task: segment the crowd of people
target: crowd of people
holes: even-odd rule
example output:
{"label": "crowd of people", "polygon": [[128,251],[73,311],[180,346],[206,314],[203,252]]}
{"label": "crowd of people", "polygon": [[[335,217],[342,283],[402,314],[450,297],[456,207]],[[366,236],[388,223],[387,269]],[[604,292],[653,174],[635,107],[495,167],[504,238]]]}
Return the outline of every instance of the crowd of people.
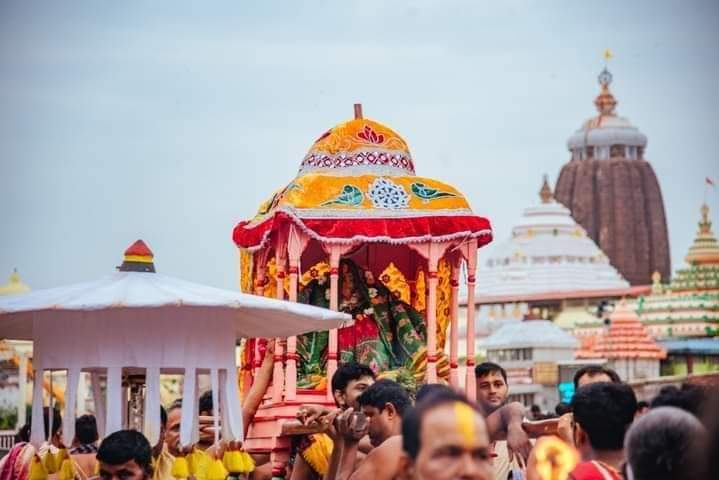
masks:
{"label": "crowd of people", "polygon": [[[719,397],[709,389],[695,386],[665,387],[649,403],[637,401],[634,391],[611,369],[595,365],[579,370],[574,379],[576,390],[570,404],[559,404],[553,416],[508,400],[510,393],[506,372],[500,365],[486,362],[475,367],[477,402],[470,401],[461,393],[443,384],[427,384],[414,393],[390,379],[377,379],[370,367],[355,363],[341,364],[330,382],[336,406],[302,405],[297,414],[300,423],[318,432],[294,437],[291,459],[284,477],[291,480],[343,479],[440,479],[503,480],[507,479],[638,480],[719,479],[718,445],[719,441]],[[176,457],[187,454],[178,441],[182,404],[181,399],[162,411],[162,428],[159,441],[152,446],[141,433],[130,430],[116,431],[99,442],[95,417],[86,414],[75,420],[75,440],[67,450],[73,466],[73,479],[177,479]],[[33,458],[43,451],[65,448],[61,441],[62,419],[57,411],[45,409],[46,444],[37,452],[29,443],[29,425],[21,428],[17,445],[0,461],[0,480],[40,480],[32,470]],[[257,388],[242,412],[249,426],[271,377],[262,370]],[[196,446],[208,462],[221,456],[213,436],[204,435]],[[272,466],[267,455],[254,456],[256,467],[246,478],[272,478]],[[199,401],[200,416],[213,416],[212,394],[207,391]],[[196,469],[192,475],[198,480],[214,480],[208,470]],[[65,478],[57,465],[47,478]],[[262,367],[269,372],[270,360]]]}

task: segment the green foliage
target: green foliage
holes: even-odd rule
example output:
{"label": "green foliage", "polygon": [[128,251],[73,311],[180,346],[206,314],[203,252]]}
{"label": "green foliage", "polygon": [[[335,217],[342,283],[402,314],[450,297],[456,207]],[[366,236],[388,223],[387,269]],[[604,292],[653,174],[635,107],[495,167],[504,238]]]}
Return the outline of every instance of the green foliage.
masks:
{"label": "green foliage", "polygon": [[18,418],[17,417],[17,410],[14,408],[0,407],[0,430],[15,430]]}

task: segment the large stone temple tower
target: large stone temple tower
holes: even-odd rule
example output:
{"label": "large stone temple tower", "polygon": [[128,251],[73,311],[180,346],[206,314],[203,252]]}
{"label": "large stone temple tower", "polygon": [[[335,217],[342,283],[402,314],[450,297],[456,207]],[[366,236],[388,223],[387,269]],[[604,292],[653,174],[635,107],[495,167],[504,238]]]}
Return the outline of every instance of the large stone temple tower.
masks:
{"label": "large stone temple tower", "polygon": [[612,81],[612,74],[605,68],[599,76],[600,93],[595,100],[599,115],[588,120],[567,140],[571,159],[561,170],[556,186],[555,198],[570,209],[573,217],[608,256],[611,262],[632,285],[650,284],[653,272],[658,271],[666,282],[670,273],[670,252],[664,207],[660,187],[652,166],[644,157],[648,138],[626,119],[615,114],[616,101],[609,88]]}

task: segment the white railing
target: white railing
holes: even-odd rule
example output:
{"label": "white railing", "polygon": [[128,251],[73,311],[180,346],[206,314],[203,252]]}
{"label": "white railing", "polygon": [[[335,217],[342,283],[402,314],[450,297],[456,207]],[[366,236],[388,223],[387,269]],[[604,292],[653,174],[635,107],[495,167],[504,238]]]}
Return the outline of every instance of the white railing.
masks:
{"label": "white railing", "polygon": [[15,438],[16,432],[13,430],[0,430],[0,450],[5,452],[10,450],[14,446],[15,442]]}

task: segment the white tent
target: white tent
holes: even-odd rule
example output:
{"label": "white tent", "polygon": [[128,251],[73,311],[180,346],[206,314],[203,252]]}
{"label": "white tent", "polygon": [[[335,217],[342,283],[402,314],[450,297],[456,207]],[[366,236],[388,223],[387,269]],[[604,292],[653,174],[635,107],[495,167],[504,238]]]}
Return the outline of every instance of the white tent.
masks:
{"label": "white tent", "polygon": [[[348,315],[314,307],[209,287],[154,273],[153,265],[150,270],[116,272],[97,281],[38,291],[0,299],[0,338],[25,339],[34,341],[34,364],[36,379],[41,379],[46,371],[66,370],[67,378],[63,439],[69,445],[73,437],[77,386],[81,371],[93,373],[98,422],[105,435],[126,427],[127,419],[123,417],[127,399],[123,390],[123,373],[145,375],[144,432],[152,444],[157,441],[160,429],[160,373],[184,373],[183,406],[180,440],[184,447],[197,442],[197,374],[209,374],[215,398],[215,412],[221,420],[223,440],[242,439],[242,417],[236,378],[235,346],[238,339],[244,337],[286,337],[307,332],[341,327],[351,319]],[[32,442],[38,446],[44,439],[42,381],[36,381],[33,394]],[[100,375],[106,375],[106,403],[97,402],[101,392],[97,381]],[[123,265],[136,263],[138,256],[127,253]]]}

